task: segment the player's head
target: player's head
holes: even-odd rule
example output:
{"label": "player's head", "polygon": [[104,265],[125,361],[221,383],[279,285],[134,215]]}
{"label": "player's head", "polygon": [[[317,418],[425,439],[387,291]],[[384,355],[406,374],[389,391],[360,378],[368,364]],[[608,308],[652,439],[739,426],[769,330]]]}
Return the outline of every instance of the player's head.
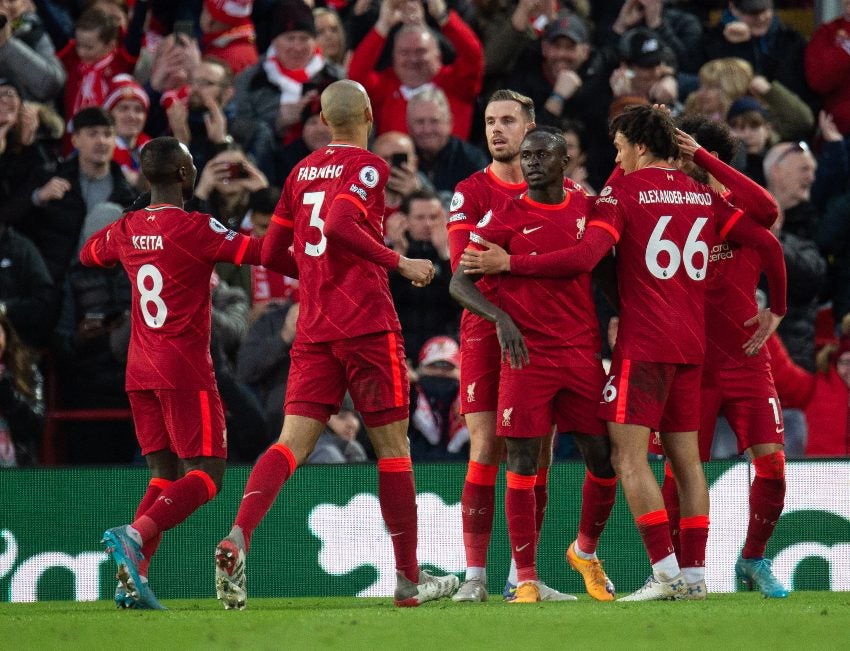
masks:
{"label": "player's head", "polygon": [[176,185],[180,185],[184,197],[191,196],[195,183],[196,171],[192,156],[187,147],[174,137],[158,137],[150,141],[143,147],[140,157],[141,171],[152,187]]}
{"label": "player's head", "polygon": [[337,81],[327,86],[320,96],[322,121],[330,127],[333,134],[348,133],[365,126],[369,131],[373,122],[373,116],[370,100],[365,89],[360,83],[346,79]]}
{"label": "player's head", "polygon": [[674,124],[668,112],[647,106],[631,106],[611,121],[610,130],[617,152],[616,160],[626,174],[630,173],[651,163],[660,161],[671,162],[679,157],[679,153]]}
{"label": "player's head", "polygon": [[528,97],[512,90],[501,89],[494,92],[489,99],[485,111],[485,132],[489,151],[493,160],[500,162],[511,162],[518,157],[520,144],[527,131],[535,127],[535,113],[533,101]]}
{"label": "player's head", "polygon": [[[679,118],[678,128],[692,136],[701,146],[725,163],[730,164],[734,158],[738,148],[738,142],[726,124],[700,115]],[[680,169],[693,178],[702,183],[708,183],[708,172],[691,161],[680,163]]]}
{"label": "player's head", "polygon": [[520,152],[520,161],[522,172],[527,184],[530,189],[540,189],[556,185],[562,187],[564,176],[569,159],[566,142],[561,131],[553,127],[541,126],[534,129],[527,134],[521,143]]}

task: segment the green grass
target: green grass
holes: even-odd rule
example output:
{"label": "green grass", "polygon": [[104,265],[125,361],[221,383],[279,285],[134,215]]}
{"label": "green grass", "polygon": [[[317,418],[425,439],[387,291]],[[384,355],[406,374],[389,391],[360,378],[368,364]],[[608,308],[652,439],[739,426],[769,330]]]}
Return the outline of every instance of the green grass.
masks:
{"label": "green grass", "polygon": [[388,599],[326,598],[252,599],[246,611],[226,611],[214,600],[167,600],[168,612],[119,611],[110,603],[43,602],[28,604],[0,604],[0,648],[13,649],[294,649],[450,649],[604,649],[691,648],[724,651],[731,649],[850,649],[850,593],[795,592],[786,600],[766,600],[755,594],[714,594],[705,602],[597,603],[584,596],[578,602],[525,605],[506,604],[496,597],[486,604],[455,604],[447,600],[412,609],[396,609]]}

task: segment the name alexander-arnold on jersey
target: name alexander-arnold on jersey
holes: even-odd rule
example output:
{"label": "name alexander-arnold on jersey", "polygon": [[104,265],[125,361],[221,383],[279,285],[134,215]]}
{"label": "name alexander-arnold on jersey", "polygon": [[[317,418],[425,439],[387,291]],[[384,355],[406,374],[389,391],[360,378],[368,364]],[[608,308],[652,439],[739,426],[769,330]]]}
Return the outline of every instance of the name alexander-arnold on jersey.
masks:
{"label": "name alexander-arnold on jersey", "polygon": [[712,205],[712,197],[710,193],[692,192],[693,191],[683,192],[676,190],[647,190],[639,192],[639,204],[646,204],[658,203],[671,204],[680,204],[701,205],[708,206]]}

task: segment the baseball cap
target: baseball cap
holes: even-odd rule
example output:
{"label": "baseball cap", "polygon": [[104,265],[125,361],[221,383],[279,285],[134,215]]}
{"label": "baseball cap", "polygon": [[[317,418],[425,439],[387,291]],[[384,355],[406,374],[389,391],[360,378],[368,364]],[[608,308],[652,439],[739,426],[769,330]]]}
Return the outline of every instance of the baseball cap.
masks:
{"label": "baseball cap", "polygon": [[448,336],[437,336],[429,339],[423,344],[419,354],[419,366],[425,366],[439,362],[446,362],[458,367],[460,362],[459,357],[459,347],[456,341]]}
{"label": "baseball cap", "polygon": [[653,68],[663,63],[672,63],[676,60],[672,52],[659,38],[655,32],[646,28],[635,28],[626,32],[622,37],[620,43],[621,54],[626,63],[642,68]]}
{"label": "baseball cap", "polygon": [[577,44],[586,43],[589,39],[589,32],[586,24],[582,18],[576,14],[568,10],[562,10],[557,15],[555,19],[547,24],[543,33],[545,40],[552,41],[560,37],[566,37]]}
{"label": "baseball cap", "polygon": [[731,0],[732,5],[741,12],[747,14],[756,14],[773,9],[773,0]]}
{"label": "baseball cap", "polygon": [[768,113],[766,109],[757,99],[747,96],[739,98],[732,103],[727,113],[726,119],[728,123],[735,118],[745,113],[754,112],[759,113],[766,121]]}

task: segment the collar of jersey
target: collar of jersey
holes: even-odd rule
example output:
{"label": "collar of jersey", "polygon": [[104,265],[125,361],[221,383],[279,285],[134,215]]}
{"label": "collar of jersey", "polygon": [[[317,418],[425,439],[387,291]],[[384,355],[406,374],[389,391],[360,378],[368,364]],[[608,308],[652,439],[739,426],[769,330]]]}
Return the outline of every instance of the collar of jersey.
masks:
{"label": "collar of jersey", "polygon": [[565,191],[565,197],[563,201],[557,204],[547,204],[538,202],[530,198],[525,191],[520,197],[521,200],[536,208],[547,210],[559,210],[564,208],[569,204],[571,197],[570,191]]}
{"label": "collar of jersey", "polygon": [[509,190],[515,190],[518,192],[523,190],[526,186],[525,182],[515,184],[506,182],[498,178],[492,171],[490,164],[485,168],[484,173],[496,184]]}

